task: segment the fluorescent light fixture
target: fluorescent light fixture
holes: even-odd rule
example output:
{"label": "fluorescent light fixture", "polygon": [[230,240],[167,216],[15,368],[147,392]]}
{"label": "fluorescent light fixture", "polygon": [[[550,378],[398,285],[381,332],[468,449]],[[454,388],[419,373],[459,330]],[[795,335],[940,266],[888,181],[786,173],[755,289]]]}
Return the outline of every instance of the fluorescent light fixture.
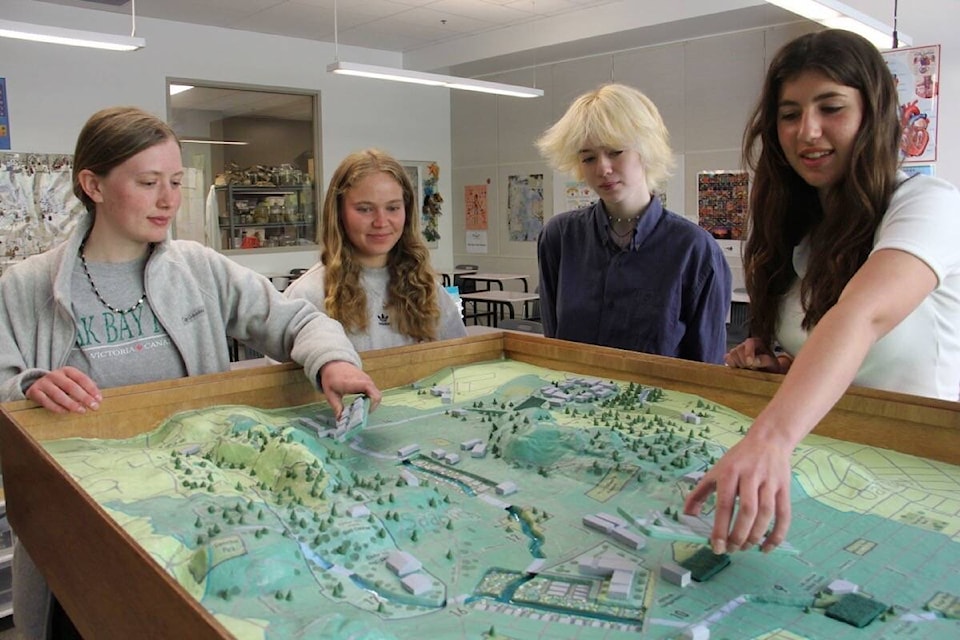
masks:
{"label": "fluorescent light fixture", "polygon": [[117,51],[133,51],[145,47],[145,42],[143,38],[71,29],[5,20],[0,20],[0,37],[4,37],[48,43],[95,48]]}
{"label": "fluorescent light fixture", "polygon": [[327,66],[327,72],[340,74],[450,88],[524,98],[541,97],[544,93],[542,89],[436,74],[396,68],[341,61],[337,61]]}
{"label": "fluorescent light fixture", "polygon": [[[766,0],[770,3],[828,27],[852,31],[866,38],[880,49],[888,49],[893,47],[894,28],[842,3],[835,0]],[[902,33],[897,33],[897,46],[908,46],[912,44],[912,38]]]}
{"label": "fluorescent light fixture", "polygon": [[236,141],[218,140],[202,138],[180,138],[181,143],[207,144],[210,145],[231,145],[244,146],[250,143],[243,141]]}
{"label": "fluorescent light fixture", "polygon": [[172,96],[185,92],[194,88],[194,85],[169,84],[169,95]]}

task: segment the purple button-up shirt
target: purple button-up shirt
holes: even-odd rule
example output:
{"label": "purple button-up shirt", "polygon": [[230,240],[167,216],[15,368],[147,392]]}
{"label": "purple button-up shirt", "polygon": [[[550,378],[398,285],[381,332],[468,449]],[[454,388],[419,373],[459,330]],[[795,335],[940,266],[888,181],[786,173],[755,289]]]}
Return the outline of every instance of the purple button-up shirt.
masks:
{"label": "purple button-up shirt", "polygon": [[553,216],[546,224],[538,240],[541,315],[545,336],[705,362],[722,363],[726,347],[726,320],[732,292],[730,269],[717,242],[705,230],[676,214],[664,209],[656,196],[638,221],[631,245],[622,250],[610,238],[608,217],[601,200],[591,206]]}

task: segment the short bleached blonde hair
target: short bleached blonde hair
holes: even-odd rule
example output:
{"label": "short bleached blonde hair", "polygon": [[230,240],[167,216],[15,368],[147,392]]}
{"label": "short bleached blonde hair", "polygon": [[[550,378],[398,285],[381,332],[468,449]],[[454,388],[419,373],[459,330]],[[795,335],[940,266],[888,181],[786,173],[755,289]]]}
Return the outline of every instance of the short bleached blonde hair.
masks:
{"label": "short bleached blonde hair", "polygon": [[575,99],[564,115],[535,142],[542,155],[555,169],[575,175],[579,179],[583,179],[579,152],[589,144],[615,149],[630,149],[638,152],[645,171],[648,187],[653,192],[661,192],[675,164],[669,142],[669,134],[660,114],[653,102],[637,89],[625,85],[613,83],[604,85]]}

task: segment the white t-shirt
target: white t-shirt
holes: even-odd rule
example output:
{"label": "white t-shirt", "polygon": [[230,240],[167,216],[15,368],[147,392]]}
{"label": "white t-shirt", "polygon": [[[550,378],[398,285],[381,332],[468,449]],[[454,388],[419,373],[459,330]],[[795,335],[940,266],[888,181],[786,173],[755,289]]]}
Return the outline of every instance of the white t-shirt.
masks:
{"label": "white t-shirt", "polygon": [[[951,184],[932,177],[919,175],[909,179],[901,173],[902,180],[876,233],[873,251],[896,248],[921,260],[931,268],[938,280],[937,286],[912,313],[871,348],[854,381],[857,385],[929,397],[957,400],[960,393],[960,192]],[[797,354],[809,334],[800,327],[804,314],[800,301],[798,280],[783,301],[776,339],[788,353]],[[794,251],[793,265],[800,278],[805,274],[809,252],[808,239],[804,240]]]}

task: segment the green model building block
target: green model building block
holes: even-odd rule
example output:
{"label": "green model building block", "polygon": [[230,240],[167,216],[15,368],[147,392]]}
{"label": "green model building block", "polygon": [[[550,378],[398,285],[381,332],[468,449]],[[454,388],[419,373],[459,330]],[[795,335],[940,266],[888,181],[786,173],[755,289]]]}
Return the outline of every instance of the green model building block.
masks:
{"label": "green model building block", "polygon": [[700,582],[704,582],[709,580],[725,568],[731,563],[730,556],[726,554],[722,554],[718,555],[713,553],[710,547],[705,546],[700,549],[690,557],[679,564],[683,567],[691,572],[691,578],[695,581]]}
{"label": "green model building block", "polygon": [[858,628],[866,627],[887,609],[887,605],[857,593],[849,593],[842,596],[839,600],[828,607],[825,611],[826,616],[839,620]]}

